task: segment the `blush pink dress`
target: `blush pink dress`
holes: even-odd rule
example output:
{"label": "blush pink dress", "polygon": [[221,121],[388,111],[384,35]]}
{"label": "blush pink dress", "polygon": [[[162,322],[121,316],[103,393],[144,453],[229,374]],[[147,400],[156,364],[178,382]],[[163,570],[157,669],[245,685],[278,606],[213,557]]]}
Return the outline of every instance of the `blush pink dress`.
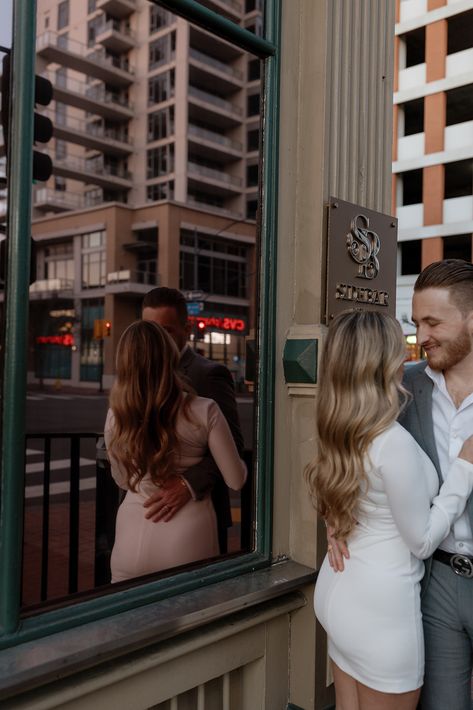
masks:
{"label": "blush pink dress", "polygon": [[[112,583],[212,557],[219,554],[216,517],[210,495],[201,500],[191,500],[180,509],[170,521],[155,523],[146,519],[143,502],[157,490],[149,475],[145,475],[135,492],[128,490],[127,474],[109,452],[112,474],[118,486],[128,491],[118,510],[116,525],[116,536],[111,558]],[[179,448],[176,463],[176,474],[180,474],[190,467],[198,463],[209,449],[227,485],[234,490],[239,490],[244,484],[247,474],[246,466],[240,458],[227,422],[217,404],[211,399],[194,396],[189,407],[190,421],[182,414],[178,414],[177,429]],[[108,450],[114,425],[114,413],[110,409],[107,414],[105,429],[105,442]]]}

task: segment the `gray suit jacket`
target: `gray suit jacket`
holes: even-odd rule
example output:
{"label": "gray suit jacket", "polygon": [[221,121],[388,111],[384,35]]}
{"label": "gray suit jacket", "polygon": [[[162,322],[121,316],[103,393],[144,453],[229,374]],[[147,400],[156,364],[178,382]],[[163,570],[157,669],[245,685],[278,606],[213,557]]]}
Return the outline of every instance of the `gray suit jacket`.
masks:
{"label": "gray suit jacket", "polygon": [[[190,347],[186,347],[181,356],[180,363],[180,369],[198,396],[210,398],[216,401],[228,423],[240,455],[243,451],[243,437],[241,432],[236,403],[234,386],[232,377],[228,369],[223,365],[207,359],[194,351]],[[211,491],[219,528],[223,529],[231,525],[231,513],[228,488],[210,454],[199,463],[185,471],[183,475],[192,487],[198,498]]]}
{"label": "gray suit jacket", "polygon": [[[416,365],[405,368],[403,384],[412,395],[412,400],[401,414],[398,421],[408,430],[432,461],[438,473],[440,484],[442,479],[434,434],[432,412],[432,400],[433,382],[425,372],[426,362],[422,362]],[[467,509],[473,529],[473,494],[468,501]],[[426,571],[425,580],[427,581],[430,570],[431,560],[427,560],[426,565]]]}

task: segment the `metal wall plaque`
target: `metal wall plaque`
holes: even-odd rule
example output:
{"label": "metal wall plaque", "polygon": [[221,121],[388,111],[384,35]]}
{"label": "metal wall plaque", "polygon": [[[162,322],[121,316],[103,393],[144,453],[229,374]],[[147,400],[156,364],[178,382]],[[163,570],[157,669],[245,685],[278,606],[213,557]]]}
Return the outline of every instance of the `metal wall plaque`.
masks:
{"label": "metal wall plaque", "polygon": [[379,310],[395,316],[396,275],[397,267],[397,218],[377,212],[331,197],[328,205],[326,304],[326,323],[342,311],[350,309],[369,310]]}

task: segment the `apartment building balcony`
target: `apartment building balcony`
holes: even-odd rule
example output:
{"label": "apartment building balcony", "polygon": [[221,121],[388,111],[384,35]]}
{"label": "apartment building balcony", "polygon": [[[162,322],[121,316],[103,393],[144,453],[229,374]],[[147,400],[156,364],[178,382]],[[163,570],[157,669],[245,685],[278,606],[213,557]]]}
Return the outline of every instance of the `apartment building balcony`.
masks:
{"label": "apartment building balcony", "polygon": [[122,269],[115,272],[111,272],[107,274],[107,280],[104,293],[108,294],[136,296],[142,296],[147,293],[150,289],[159,285],[157,276],[148,272],[126,269]]}
{"label": "apartment building balcony", "polygon": [[70,117],[65,118],[63,124],[54,119],[54,115],[49,112],[49,116],[54,124],[54,137],[65,141],[83,146],[89,149],[120,157],[124,157],[132,153],[133,149],[124,131],[119,128],[104,127],[102,125],[74,117]]}
{"label": "apartment building balcony", "polygon": [[136,0],[97,0],[96,7],[97,10],[101,10],[106,13],[112,16],[120,19],[124,19],[128,17],[136,11]]}
{"label": "apartment building balcony", "polygon": [[414,134],[398,138],[397,149],[397,161],[410,160],[423,156],[425,153],[425,132]]}
{"label": "apartment building balcony", "polygon": [[237,20],[241,20],[243,11],[243,6],[244,0],[200,0],[201,4],[218,13],[234,21]]}
{"label": "apartment building balcony", "polygon": [[38,210],[50,212],[61,212],[84,208],[85,202],[83,194],[64,191],[55,190],[51,188],[42,187],[34,192],[33,197],[34,207]]}
{"label": "apartment building balcony", "polygon": [[107,22],[101,27],[96,36],[96,42],[106,48],[116,53],[121,53],[129,51],[136,46],[136,40],[130,29],[122,26],[119,20],[113,19]]}
{"label": "apartment building balcony", "polygon": [[80,80],[56,76],[55,72],[47,71],[41,74],[54,85],[54,99],[62,103],[114,121],[129,121],[134,115],[133,105],[118,95],[106,90],[103,84],[92,85]]}
{"label": "apartment building balcony", "polygon": [[202,28],[191,24],[189,27],[189,47],[202,53],[208,56],[208,48],[212,46],[212,57],[227,65],[233,64],[234,68],[238,69],[238,65],[234,65],[243,57],[244,52],[240,47],[217,37],[208,31]]}
{"label": "apartment building balcony", "polygon": [[241,125],[243,118],[243,111],[241,107],[220,97],[197,88],[193,86],[189,86],[188,95],[188,107],[189,121],[205,121],[205,123],[225,129]]}
{"label": "apartment building balcony", "polygon": [[72,40],[65,35],[59,35],[52,31],[48,31],[37,38],[36,49],[38,55],[50,63],[55,63],[101,80],[112,86],[121,87],[126,87],[134,82],[134,74],[126,59],[120,58],[120,60],[106,56],[104,47],[89,53],[87,46],[75,40]]}
{"label": "apartment building balcony", "polygon": [[471,195],[459,197],[447,199],[443,201],[443,224],[454,223],[473,222],[473,196]]}
{"label": "apartment building balcony", "polygon": [[465,149],[465,157],[471,155],[473,144],[473,120],[455,124],[446,127],[444,135],[444,148],[447,152]]}
{"label": "apartment building balcony", "polygon": [[230,162],[236,159],[241,159],[242,155],[243,147],[242,143],[219,133],[208,130],[189,123],[188,130],[188,141],[190,148],[194,154],[220,161]]}
{"label": "apartment building balcony", "polygon": [[426,66],[425,62],[420,64],[408,67],[399,71],[399,91],[415,88],[422,87],[426,84]]}
{"label": "apartment building balcony", "polygon": [[73,280],[56,278],[52,279],[44,279],[35,281],[29,288],[29,294],[30,300],[43,300],[53,298],[71,298],[73,294],[74,283]]}
{"label": "apartment building balcony", "polygon": [[202,210],[208,213],[216,214],[236,220],[243,220],[244,218],[243,213],[235,210],[219,207],[210,204],[196,199],[188,196],[186,203],[189,207],[193,207],[197,209]]}
{"label": "apartment building balcony", "polygon": [[427,0],[401,0],[400,5],[400,22],[406,22],[414,19],[427,13],[428,9],[428,5]]}
{"label": "apartment building balcony", "polygon": [[473,75],[473,47],[447,55],[446,60],[446,78],[450,78],[465,74]]}
{"label": "apartment building balcony", "polygon": [[190,48],[189,53],[189,79],[191,84],[199,86],[204,90],[215,91],[225,94],[233,92],[243,87],[243,75],[242,71],[231,65],[220,61],[196,49]]}
{"label": "apartment building balcony", "polygon": [[419,203],[403,206],[398,206],[396,210],[396,215],[398,219],[398,229],[401,230],[420,227],[423,227],[423,203]]}
{"label": "apartment building balcony", "polygon": [[73,156],[61,159],[53,158],[54,168],[54,175],[75,180],[88,184],[94,184],[98,186],[109,190],[118,189],[131,189],[132,185],[132,177],[129,172],[106,164],[100,161],[95,162]]}
{"label": "apartment building balcony", "polygon": [[242,192],[242,179],[237,176],[231,175],[225,172],[197,164],[193,162],[188,162],[188,177],[190,188],[194,187],[201,188],[204,182],[208,190],[211,185],[211,192],[216,195],[227,196],[233,196]]}

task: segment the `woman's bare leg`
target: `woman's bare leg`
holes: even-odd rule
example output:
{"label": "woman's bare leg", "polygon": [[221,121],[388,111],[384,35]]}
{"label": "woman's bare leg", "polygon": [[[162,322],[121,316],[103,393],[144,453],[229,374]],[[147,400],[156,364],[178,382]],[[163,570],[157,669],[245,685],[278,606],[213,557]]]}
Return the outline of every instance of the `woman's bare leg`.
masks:
{"label": "woman's bare leg", "polygon": [[358,697],[359,710],[416,710],[420,694],[420,688],[416,690],[404,693],[397,694],[380,692],[372,689],[356,681]]}
{"label": "woman's bare leg", "polygon": [[355,679],[343,671],[332,661],[332,669],[335,687],[336,699],[336,710],[360,710],[358,699],[357,686]]}

